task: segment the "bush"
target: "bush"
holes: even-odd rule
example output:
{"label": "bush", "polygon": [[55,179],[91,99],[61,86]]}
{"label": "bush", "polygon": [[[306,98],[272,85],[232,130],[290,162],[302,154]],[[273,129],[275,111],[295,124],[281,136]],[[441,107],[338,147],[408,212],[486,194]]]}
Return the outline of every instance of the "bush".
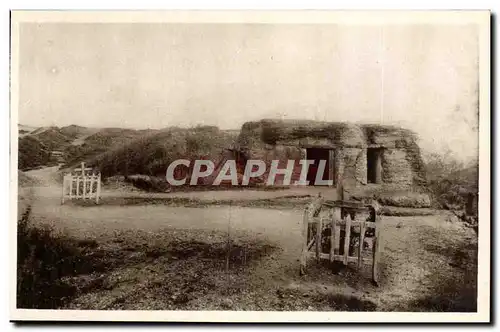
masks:
{"label": "bush", "polygon": [[49,227],[35,227],[30,222],[31,209],[29,206],[18,223],[17,236],[17,308],[57,309],[78,292],[78,288],[63,281],[63,277],[76,275],[80,273],[92,273],[97,267],[85,253],[86,248],[97,246],[96,241],[88,241],[82,244],[72,239],[55,233]]}
{"label": "bush", "polygon": [[37,179],[28,175],[21,171],[18,171],[18,186],[22,187],[26,187],[35,186],[41,183],[40,182],[38,179]]}
{"label": "bush", "polygon": [[117,175],[130,176],[134,174],[141,174],[153,177],[164,177],[169,164],[178,159],[207,159],[216,162],[221,158],[221,154],[235,142],[235,134],[220,130],[216,127],[207,126],[186,129],[170,128],[135,139],[123,145],[108,151],[88,161],[89,164],[98,167],[104,178]]}
{"label": "bush", "polygon": [[426,164],[428,181],[427,185],[435,207],[456,210],[461,210],[465,208],[466,201],[466,197],[469,193],[478,194],[478,175],[479,165],[476,161],[468,165],[466,165],[453,159],[450,155],[443,155],[431,154]]}
{"label": "bush", "polygon": [[19,139],[18,152],[18,168],[21,170],[27,170],[50,163],[51,159],[51,154],[49,149],[41,142],[37,139],[31,136],[26,136]]}

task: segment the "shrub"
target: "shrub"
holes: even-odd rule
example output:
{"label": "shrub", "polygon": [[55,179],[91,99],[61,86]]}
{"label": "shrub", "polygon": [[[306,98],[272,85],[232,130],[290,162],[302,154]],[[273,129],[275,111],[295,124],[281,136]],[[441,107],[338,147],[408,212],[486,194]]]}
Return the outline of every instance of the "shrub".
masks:
{"label": "shrub", "polygon": [[34,168],[40,166],[48,164],[51,160],[51,154],[49,149],[41,142],[38,139],[31,136],[27,136],[19,139],[18,152],[18,168],[22,170],[26,170]]}
{"label": "shrub", "polygon": [[96,247],[95,240],[80,245],[74,240],[56,233],[48,227],[36,227],[30,223],[31,208],[29,206],[18,223],[17,236],[17,308],[57,309],[78,292],[78,288],[63,281],[62,277],[76,275],[80,273],[91,273],[96,267],[85,254],[86,247]]}
{"label": "shrub", "polygon": [[448,154],[443,155],[431,154],[426,164],[428,181],[428,188],[434,204],[438,208],[443,208],[457,210],[465,209],[466,197],[469,193],[478,194],[478,175],[479,165],[476,161],[468,165],[457,161]]}
{"label": "shrub", "polygon": [[186,129],[170,128],[135,139],[123,145],[108,151],[90,160],[89,164],[97,166],[104,178],[117,175],[129,176],[135,174],[164,177],[168,166],[173,161],[179,159],[208,159],[214,161],[219,160],[224,150],[232,145],[235,139],[235,134],[220,130],[216,127],[209,126]]}

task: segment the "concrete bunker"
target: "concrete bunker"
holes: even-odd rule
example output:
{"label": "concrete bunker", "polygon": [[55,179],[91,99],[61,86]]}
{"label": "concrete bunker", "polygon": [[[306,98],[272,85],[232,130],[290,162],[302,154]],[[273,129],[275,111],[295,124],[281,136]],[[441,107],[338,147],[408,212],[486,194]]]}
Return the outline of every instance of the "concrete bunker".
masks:
{"label": "concrete bunker", "polygon": [[[425,187],[426,182],[424,165],[417,142],[416,134],[409,130],[394,126],[370,124],[357,124],[342,122],[323,122],[303,120],[279,120],[266,119],[258,121],[244,123],[238,141],[238,149],[249,159],[260,159],[270,166],[271,160],[279,160],[280,167],[285,168],[288,160],[296,160],[291,183],[300,178],[301,165],[297,161],[304,160],[314,160],[306,179],[311,182],[319,170],[319,161],[324,160],[326,165],[321,178],[332,180],[332,190],[340,184],[353,195],[373,195],[383,192],[409,191],[418,192]],[[265,183],[267,172],[262,177],[261,183]]]}

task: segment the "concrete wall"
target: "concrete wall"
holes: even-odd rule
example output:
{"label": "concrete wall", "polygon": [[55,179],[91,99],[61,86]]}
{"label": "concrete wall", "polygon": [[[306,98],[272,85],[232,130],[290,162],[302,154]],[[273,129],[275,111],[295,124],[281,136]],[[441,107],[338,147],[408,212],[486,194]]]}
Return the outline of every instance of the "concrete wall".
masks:
{"label": "concrete wall", "polygon": [[338,177],[343,181],[344,188],[353,187],[366,184],[367,173],[366,169],[367,165],[366,160],[366,150],[359,148],[338,148],[336,155],[336,164]]}
{"label": "concrete wall", "polygon": [[413,174],[412,167],[407,160],[407,151],[400,149],[384,149],[381,156],[382,168],[382,182],[389,184],[397,184],[402,187],[411,187],[413,180]]}
{"label": "concrete wall", "polygon": [[425,185],[425,171],[418,146],[412,133],[406,130],[387,126],[371,125],[359,125],[339,123],[320,123],[310,122],[287,123],[263,120],[264,121],[247,123],[243,126],[239,141],[240,149],[251,159],[260,159],[265,161],[269,169],[272,159],[281,159],[280,168],[286,167],[286,160],[290,159],[297,160],[291,182],[298,180],[300,175],[300,166],[297,162],[304,158],[302,150],[311,147],[336,148],[335,169],[335,178],[342,178],[346,187],[367,186],[367,147],[372,146],[382,148],[381,157],[381,184],[373,184],[377,186],[395,186],[401,189]]}
{"label": "concrete wall", "polygon": [[[265,144],[264,148],[255,148],[248,151],[250,159],[263,160],[266,165],[266,171],[261,178],[263,182],[267,181],[272,161],[279,160],[278,169],[286,169],[288,160],[295,160],[295,163],[291,179],[291,184],[300,179],[301,166],[298,162],[304,158],[303,149],[296,146],[274,145]],[[283,184],[284,175],[277,175],[274,184],[279,186]]]}

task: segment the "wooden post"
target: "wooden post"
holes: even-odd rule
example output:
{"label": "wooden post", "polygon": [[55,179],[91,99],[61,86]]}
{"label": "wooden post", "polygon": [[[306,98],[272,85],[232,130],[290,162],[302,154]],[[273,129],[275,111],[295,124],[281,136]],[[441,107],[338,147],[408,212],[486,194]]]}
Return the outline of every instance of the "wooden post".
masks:
{"label": "wooden post", "polygon": [[93,187],[94,189],[94,182],[95,176],[93,172],[90,176],[89,191],[89,196],[88,194],[89,199],[92,199],[93,197],[94,191]]}
{"label": "wooden post", "polygon": [[87,199],[86,198],[87,192],[86,194],[87,189],[87,185],[86,187],[87,181],[86,177],[83,173],[83,172],[82,170],[82,175],[83,187],[83,191],[82,196],[83,194],[83,200]]}
{"label": "wooden post", "polygon": [[335,254],[335,223],[336,225],[335,215],[333,211],[334,209],[333,207],[330,211],[330,221],[331,225],[330,234],[330,263],[333,262]]}
{"label": "wooden post", "polygon": [[359,239],[358,258],[358,268],[359,270],[362,266],[363,261],[362,254],[363,250],[363,246],[365,231],[365,222],[363,221],[364,222],[360,222],[360,235]]}
{"label": "wooden post", "polygon": [[378,266],[380,258],[380,254],[382,241],[381,234],[381,222],[380,224],[381,219],[379,219],[376,226],[375,233],[373,248],[373,255],[372,276],[373,281],[377,286],[378,284],[379,277],[378,272]]}
{"label": "wooden post", "polygon": [[308,250],[308,243],[309,215],[309,207],[306,207],[306,208],[303,215],[303,224],[302,231],[303,245],[300,260],[300,275],[304,275],[306,273],[306,269]]}
{"label": "wooden post", "polygon": [[73,194],[73,181],[74,179],[72,175],[70,175],[72,174],[68,175],[69,181],[70,179],[69,194],[69,198],[71,201]]}
{"label": "wooden post", "polygon": [[100,203],[99,202],[100,195],[101,191],[101,173],[99,173],[97,179],[96,197],[96,204]]}
{"label": "wooden post", "polygon": [[336,216],[335,212],[336,208],[335,207],[331,209],[330,217],[331,219],[331,228],[330,247],[330,254],[329,256],[330,262],[334,262],[335,248],[336,226]]}
{"label": "wooden post", "polygon": [[344,250],[344,259],[343,261],[344,265],[347,265],[348,261],[349,249],[350,244],[351,228],[351,221],[349,217],[346,217],[345,220],[345,231]]}
{"label": "wooden post", "polygon": [[79,193],[80,187],[80,176],[78,175],[76,175],[76,196],[74,196],[78,199],[80,197]]}
{"label": "wooden post", "polygon": [[320,262],[321,247],[322,223],[322,218],[320,217],[318,217],[317,225],[316,238],[316,256],[317,262]]}

